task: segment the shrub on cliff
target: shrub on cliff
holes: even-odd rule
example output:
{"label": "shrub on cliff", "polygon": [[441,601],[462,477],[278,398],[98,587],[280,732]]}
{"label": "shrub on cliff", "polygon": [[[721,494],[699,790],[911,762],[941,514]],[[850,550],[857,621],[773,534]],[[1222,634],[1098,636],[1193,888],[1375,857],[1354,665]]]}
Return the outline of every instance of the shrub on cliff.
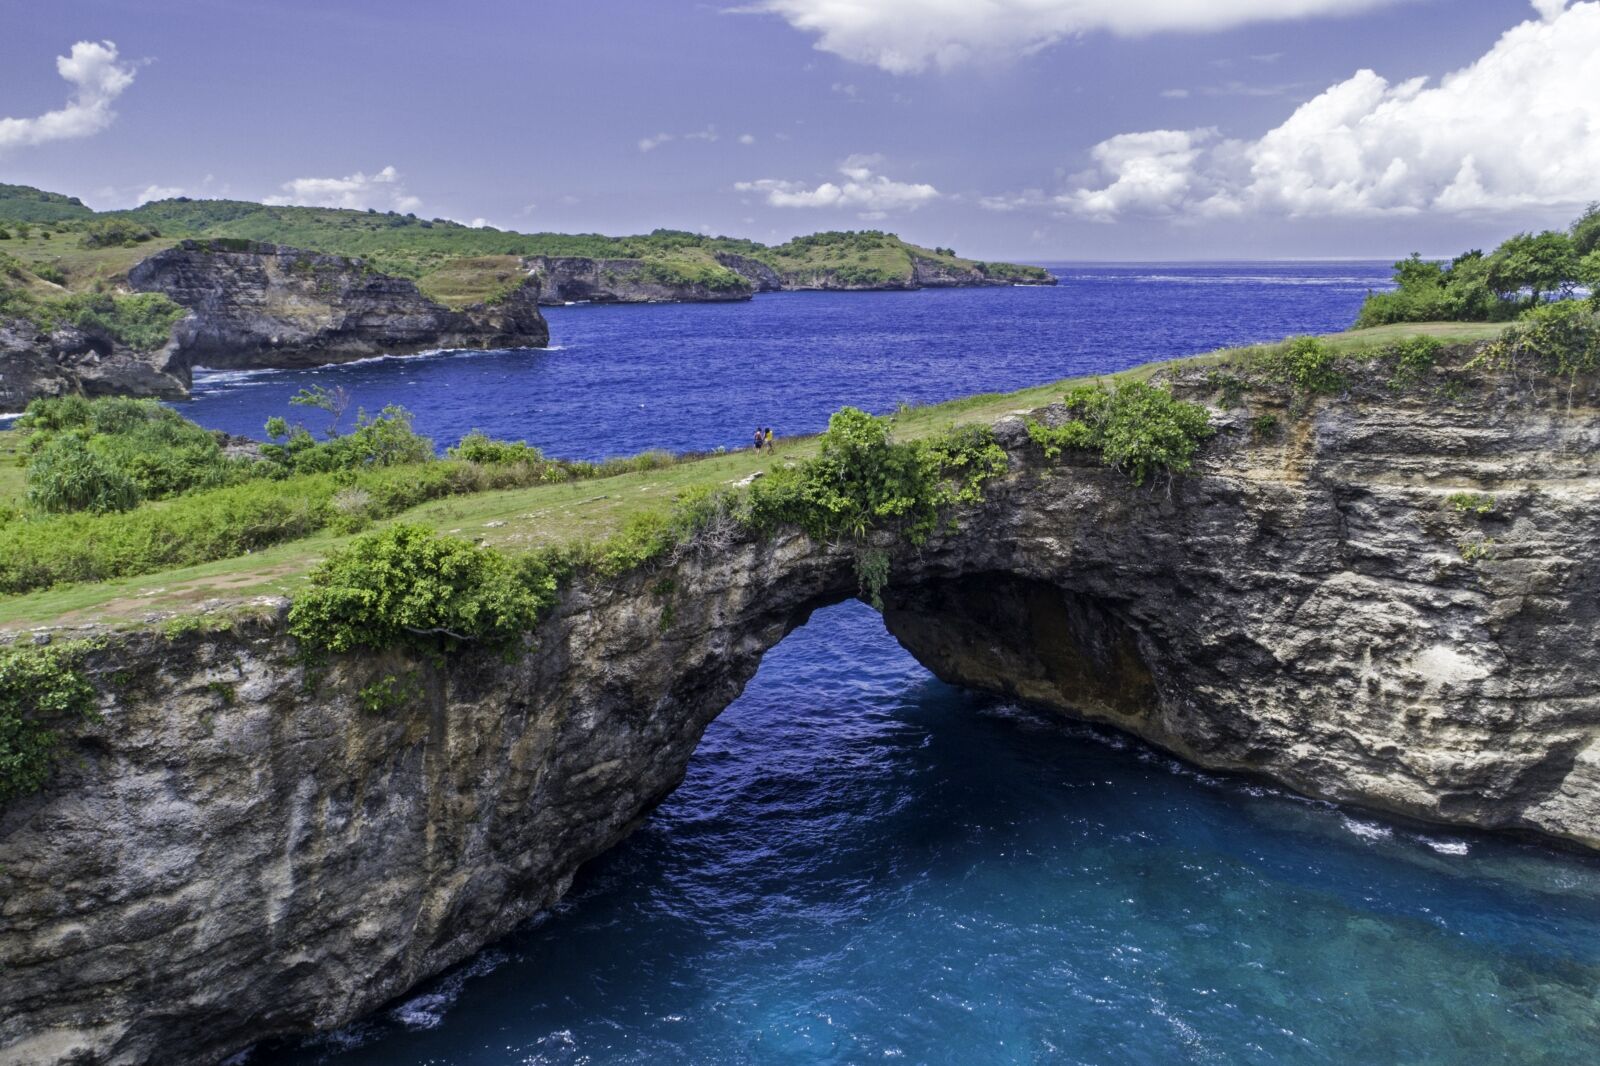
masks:
{"label": "shrub on cliff", "polygon": [[356,428],[348,434],[319,442],[302,426],[290,427],[283,418],[269,419],[265,431],[275,441],[262,447],[262,456],[285,471],[303,474],[384,467],[426,462],[434,458],[433,441],[414,432],[411,412],[396,405],[387,405],[375,416],[362,411],[358,413]]}
{"label": "shrub on cliff", "polygon": [[401,524],[361,537],[313,570],[309,586],[295,598],[289,617],[290,633],[309,646],[341,653],[360,647],[379,649],[406,643],[449,641],[504,645],[533,626],[541,610],[553,602],[556,581],[548,575],[530,575],[526,567],[516,567],[500,553],[414,525]]}
{"label": "shrub on cliff", "polygon": [[1188,472],[1201,442],[1213,434],[1207,410],[1201,405],[1173,398],[1167,389],[1136,381],[1122,381],[1111,389],[1100,383],[1076,387],[1065,395],[1065,404],[1075,419],[1053,428],[1030,419],[1028,426],[1030,438],[1041,447],[1048,459],[1058,456],[1063,449],[1097,451],[1103,462],[1127,475],[1138,486],[1160,473],[1177,474]]}
{"label": "shrub on cliff", "polygon": [[44,646],[14,646],[0,650],[0,804],[39,790],[49,778],[58,760],[61,729],[94,715],[94,691],[78,666],[83,644]]}
{"label": "shrub on cliff", "polygon": [[[57,441],[69,435],[83,443],[99,462],[137,485],[137,498],[163,499],[200,489],[238,483],[252,476],[250,460],[226,457],[216,436],[156,401],[118,397],[90,400],[76,396],[34,399],[17,426],[27,432],[24,447],[37,456],[27,475],[30,487],[48,471],[35,467]],[[92,507],[44,507],[48,510],[106,510]]]}
{"label": "shrub on cliff", "polygon": [[1564,301],[1545,305],[1532,310],[1503,334],[1485,353],[1485,360],[1511,366],[1531,360],[1549,373],[1571,378],[1600,372],[1600,311],[1588,302]]}
{"label": "shrub on cliff", "polygon": [[982,481],[1004,471],[1006,458],[986,427],[961,427],[937,438],[908,442],[894,442],[887,421],[848,406],[832,415],[818,455],[794,468],[775,470],[751,487],[747,507],[748,522],[762,531],[786,524],[798,525],[817,539],[863,539],[874,530],[889,530],[917,544],[936,529],[941,513],[954,503],[977,501]]}
{"label": "shrub on cliff", "polygon": [[37,453],[29,464],[26,474],[28,503],[39,510],[49,513],[84,511],[96,514],[129,510],[138,505],[140,497],[139,489],[132,478],[90,448],[84,437],[76,433],[68,433],[58,437]]}

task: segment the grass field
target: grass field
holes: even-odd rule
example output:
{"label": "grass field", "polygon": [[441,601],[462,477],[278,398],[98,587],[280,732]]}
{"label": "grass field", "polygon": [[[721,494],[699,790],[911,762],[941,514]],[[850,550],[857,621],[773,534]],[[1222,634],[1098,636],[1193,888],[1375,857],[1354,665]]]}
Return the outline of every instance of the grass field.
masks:
{"label": "grass field", "polygon": [[[513,552],[603,538],[619,530],[633,515],[668,507],[677,496],[694,488],[731,486],[755,472],[810,456],[816,449],[815,439],[783,440],[775,456],[742,451],[686,461],[657,470],[444,499],[424,504],[389,520],[415,522]],[[349,538],[323,534],[248,555],[131,578],[61,587],[0,600],[0,630],[46,624],[71,625],[89,622],[139,622],[151,614],[182,611],[209,600],[233,600],[292,593],[315,563]],[[923,438],[960,423],[990,423],[1011,412],[1031,410],[1058,400],[1075,378],[1012,392],[971,396],[936,405],[903,409],[894,416],[894,432],[901,439]],[[1391,327],[1333,335],[1325,339],[1339,351],[1421,334],[1456,342],[1492,338],[1504,327],[1498,325],[1447,323]],[[24,486],[15,460],[18,433],[0,433],[0,498],[16,502]],[[1212,365],[1238,358],[1240,350],[1231,349],[1187,359],[1143,365],[1109,377],[1142,380],[1174,365]]]}

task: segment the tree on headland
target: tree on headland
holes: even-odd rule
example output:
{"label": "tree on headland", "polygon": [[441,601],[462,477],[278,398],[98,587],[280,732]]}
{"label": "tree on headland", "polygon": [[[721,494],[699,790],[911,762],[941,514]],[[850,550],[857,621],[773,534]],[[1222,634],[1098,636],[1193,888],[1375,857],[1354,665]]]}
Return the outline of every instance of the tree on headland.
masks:
{"label": "tree on headland", "polygon": [[1513,299],[1526,291],[1528,304],[1538,304],[1546,295],[1570,293],[1576,279],[1578,259],[1571,236],[1559,231],[1547,230],[1538,234],[1519,234],[1505,241],[1490,259],[1488,281],[1490,287],[1504,299]]}

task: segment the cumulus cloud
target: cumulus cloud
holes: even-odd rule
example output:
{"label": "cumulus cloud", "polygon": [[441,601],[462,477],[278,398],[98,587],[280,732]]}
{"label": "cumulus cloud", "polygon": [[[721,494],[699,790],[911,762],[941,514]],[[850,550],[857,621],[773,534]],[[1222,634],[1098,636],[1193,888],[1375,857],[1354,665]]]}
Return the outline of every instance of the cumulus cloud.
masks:
{"label": "cumulus cloud", "polygon": [[1424,77],[1395,82],[1364,69],[1299,106],[1283,123],[1256,140],[1225,139],[1212,130],[1160,130],[1114,136],[1091,150],[1099,176],[1051,199],[1054,209],[1104,221],[1128,212],[1202,217],[1271,211],[1292,216],[1346,216],[1420,213],[1424,211],[1481,212],[1583,204],[1600,194],[1600,18],[1598,0],[1567,5],[1559,0],[1534,0],[1539,16],[1511,28],[1480,59],[1432,84]]}
{"label": "cumulus cloud", "polygon": [[932,67],[947,69],[976,59],[1009,57],[1034,52],[1066,37],[1100,30],[1129,36],[1163,32],[1207,32],[1258,22],[1352,13],[1398,0],[1085,0],[757,0],[739,10],[777,14],[798,30],[817,35],[817,48],[896,73],[912,73]]}
{"label": "cumulus cloud", "polygon": [[347,176],[334,178],[296,178],[280,186],[283,195],[266,197],[263,202],[270,205],[286,206],[291,205],[354,209],[394,210],[400,212],[415,212],[421,205],[421,200],[407,193],[397,169],[391,165],[371,175],[359,171]]}
{"label": "cumulus cloud", "polygon": [[764,196],[768,205],[776,207],[856,209],[862,218],[872,220],[884,218],[889,211],[916,208],[939,198],[941,194],[933,185],[895,181],[875,171],[882,161],[876,156],[851,156],[838,169],[844,180],[839,182],[827,181],[812,188],[801,182],[773,179],[736,183],[737,191],[758,193]]}
{"label": "cumulus cloud", "polygon": [[134,81],[135,66],[120,61],[116,45],[111,41],[96,42],[80,41],[72,46],[69,55],[56,57],[57,73],[74,88],[67,102],[62,108],[29,118],[0,118],[0,150],[92,135],[106,129],[117,116],[111,105]]}

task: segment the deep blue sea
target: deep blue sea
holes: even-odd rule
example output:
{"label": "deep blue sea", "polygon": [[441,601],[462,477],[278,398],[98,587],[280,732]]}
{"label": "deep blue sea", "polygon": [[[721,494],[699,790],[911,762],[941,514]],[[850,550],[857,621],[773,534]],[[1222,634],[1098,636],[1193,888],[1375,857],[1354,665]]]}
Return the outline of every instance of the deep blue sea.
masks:
{"label": "deep blue sea", "polygon": [[[370,1017],[326,1038],[257,1050],[249,1066],[533,1066],[537,1064],[1064,1064],[1593,1065],[1600,1055],[1600,861],[1515,840],[1413,825],[1301,798],[1247,779],[1201,773],[1129,739],[939,684],[901,650],[868,607],[852,603],[824,610],[769,654],[748,690],[710,728],[684,783],[627,842],[589,865],[558,909]],[[1059,289],[767,297],[739,307],[556,308],[550,319],[560,351],[448,356],[213,382],[188,412],[208,423],[246,431],[303,382],[346,383],[365,404],[402,401],[442,440],[475,425],[574,456],[742,443],[740,427],[764,419],[790,431],[817,429],[841,402],[883,410],[903,399],[929,400],[1348,323],[1366,287],[1382,284],[1383,263],[1061,268]]]}
{"label": "deep blue sea", "polygon": [[287,406],[288,396],[307,386],[345,387],[355,404],[374,411],[392,402],[413,411],[417,428],[445,447],[473,429],[530,442],[559,457],[595,459],[658,448],[680,451],[745,446],[757,425],[771,425],[779,435],[821,430],[832,412],[845,404],[885,413],[903,402],[932,402],[978,392],[1001,391],[1244,343],[1347,328],[1368,289],[1389,287],[1390,264],[1382,262],[1055,265],[1059,286],[879,293],[788,293],[761,296],[747,303],[547,308],[554,347],[380,359],[310,370],[200,373],[194,400],[177,408],[204,425],[258,438],[269,415],[282,414],[320,430],[322,416]]}

